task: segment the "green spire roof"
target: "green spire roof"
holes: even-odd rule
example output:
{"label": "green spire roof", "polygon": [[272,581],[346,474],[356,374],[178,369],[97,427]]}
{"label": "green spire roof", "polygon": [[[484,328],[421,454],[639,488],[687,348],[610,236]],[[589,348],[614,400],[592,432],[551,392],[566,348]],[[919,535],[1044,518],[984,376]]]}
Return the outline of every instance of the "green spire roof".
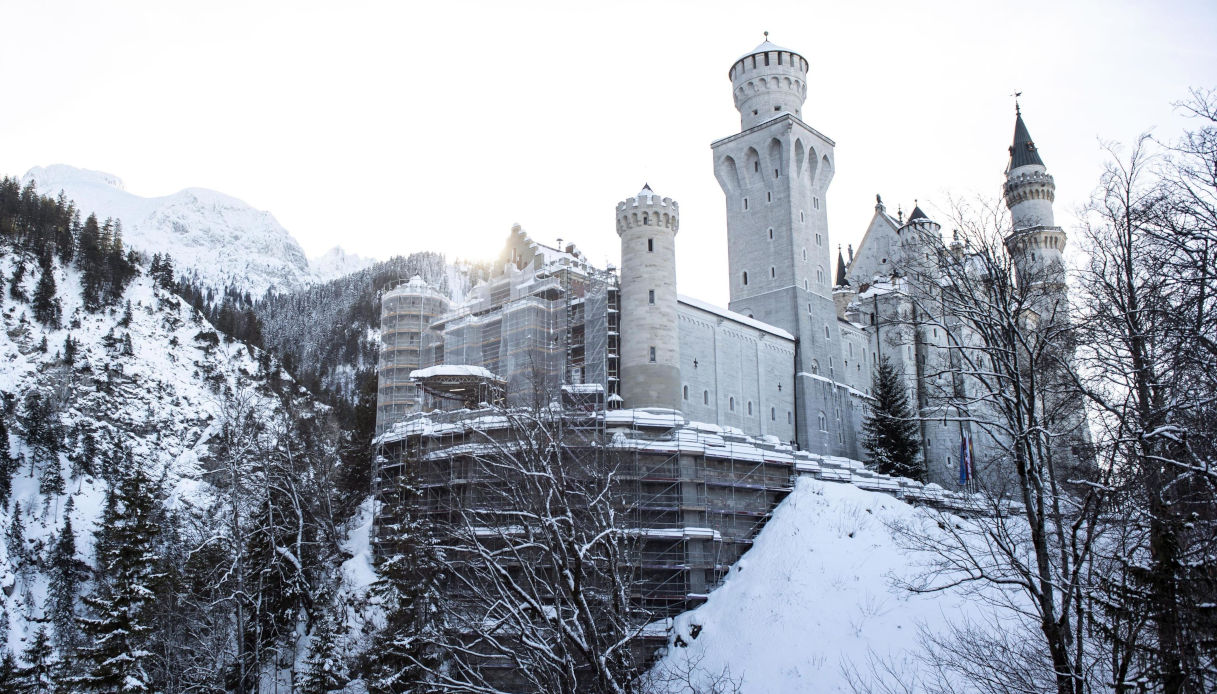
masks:
{"label": "green spire roof", "polygon": [[1016,119],[1013,143],[1010,149],[1010,161],[1007,171],[1012,170],[1021,166],[1032,165],[1045,165],[1040,157],[1033,141],[1022,118],[1020,109],[1016,106]]}
{"label": "green spire roof", "polygon": [[848,282],[846,278],[846,265],[839,246],[837,269],[835,286],[840,287],[847,286]]}

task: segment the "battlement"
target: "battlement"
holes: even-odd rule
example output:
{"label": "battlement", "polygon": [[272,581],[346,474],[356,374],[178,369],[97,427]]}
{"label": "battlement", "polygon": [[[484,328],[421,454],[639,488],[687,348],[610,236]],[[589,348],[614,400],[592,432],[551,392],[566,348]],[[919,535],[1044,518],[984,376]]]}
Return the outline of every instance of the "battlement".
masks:
{"label": "battlement", "polygon": [[618,203],[616,212],[617,230],[619,234],[627,230],[642,226],[670,229],[674,234],[679,228],[679,205],[675,200],[655,194],[647,185],[638,195]]}
{"label": "battlement", "polygon": [[746,129],[769,120],[782,113],[790,113],[801,118],[801,108],[807,97],[807,75],[809,68],[808,61],[798,53],[770,43],[767,38],[764,42],[735,62],[728,73],[732,82],[734,103],[741,116],[742,129]]}
{"label": "battlement", "polygon": [[1045,200],[1051,203],[1055,197],[1055,185],[1053,177],[1044,171],[1029,171],[1008,176],[1006,181],[1003,185],[1003,191],[1008,207],[1029,200]]}

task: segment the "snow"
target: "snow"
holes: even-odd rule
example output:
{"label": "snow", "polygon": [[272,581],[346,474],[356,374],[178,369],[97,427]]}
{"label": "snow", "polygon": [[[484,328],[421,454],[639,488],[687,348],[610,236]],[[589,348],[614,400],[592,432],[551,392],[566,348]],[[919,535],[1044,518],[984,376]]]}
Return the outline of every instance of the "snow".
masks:
{"label": "snow", "polygon": [[360,271],[376,263],[376,259],[363,257],[356,254],[348,253],[339,246],[335,246],[324,254],[309,260],[312,278],[315,282],[325,282]]}
{"label": "snow", "polygon": [[[701,659],[699,670],[714,675],[728,670],[746,693],[791,692],[851,692],[843,670],[854,667],[865,671],[871,658],[888,659],[909,674],[922,666],[912,658],[921,649],[920,626],[942,633],[948,624],[984,618],[984,613],[995,609],[986,598],[1007,599],[1013,596],[993,593],[978,596],[961,588],[926,594],[910,593],[896,582],[915,580],[928,557],[904,550],[894,535],[894,525],[932,522],[928,512],[884,494],[803,477],[757,537],[752,548],[731,568],[726,584],[711,593],[705,604],[673,619],[669,650],[658,667],[674,667]],[[689,646],[675,647],[676,638]]]}
{"label": "snow", "polygon": [[409,379],[416,380],[437,377],[475,377],[490,380],[499,381],[504,380],[497,375],[482,366],[442,364],[434,366],[411,371]]}

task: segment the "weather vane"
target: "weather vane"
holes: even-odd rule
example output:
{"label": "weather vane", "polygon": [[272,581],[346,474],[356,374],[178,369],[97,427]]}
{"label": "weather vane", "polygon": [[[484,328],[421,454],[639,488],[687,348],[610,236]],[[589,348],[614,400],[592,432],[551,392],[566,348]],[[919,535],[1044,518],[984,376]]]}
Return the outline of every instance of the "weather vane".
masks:
{"label": "weather vane", "polygon": [[1012,96],[1014,97],[1016,105],[1016,115],[1021,115],[1020,106],[1019,108],[1018,98],[1022,95],[1023,91],[1016,90]]}

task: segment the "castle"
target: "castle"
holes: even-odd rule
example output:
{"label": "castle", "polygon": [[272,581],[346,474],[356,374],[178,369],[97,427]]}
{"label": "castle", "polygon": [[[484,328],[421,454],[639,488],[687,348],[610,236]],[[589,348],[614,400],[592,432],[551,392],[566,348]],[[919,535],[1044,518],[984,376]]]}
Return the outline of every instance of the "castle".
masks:
{"label": "castle", "polygon": [[[986,436],[973,431],[969,416],[931,396],[952,365],[946,332],[917,320],[917,290],[898,269],[915,262],[928,234],[941,239],[941,227],[917,207],[906,217],[890,215],[878,195],[874,216],[856,252],[832,258],[827,219],[827,193],[835,171],[834,141],[802,121],[809,65],[804,56],[766,40],[733,63],[729,71],[741,131],[712,143],[714,172],[726,199],[730,300],[726,309],[677,293],[675,239],[680,227],[680,205],[647,186],[616,206],[616,229],[622,245],[620,269],[594,267],[573,244],[545,245],[515,226],[491,276],[456,307],[418,277],[394,288],[383,297],[377,433],[383,436],[418,412],[475,408],[489,392],[500,392],[505,401],[522,405],[541,394],[598,388],[608,409],[677,413],[680,417],[760,441],[829,458],[866,460],[861,432],[879,359],[891,360],[921,418],[921,446],[930,481],[946,486],[958,483],[961,439],[971,440],[978,462],[990,454]],[[1018,267],[1057,273],[1062,292],[1065,233],[1053,223],[1054,184],[1018,112],[1004,191],[1014,226],[1007,244]]]}

